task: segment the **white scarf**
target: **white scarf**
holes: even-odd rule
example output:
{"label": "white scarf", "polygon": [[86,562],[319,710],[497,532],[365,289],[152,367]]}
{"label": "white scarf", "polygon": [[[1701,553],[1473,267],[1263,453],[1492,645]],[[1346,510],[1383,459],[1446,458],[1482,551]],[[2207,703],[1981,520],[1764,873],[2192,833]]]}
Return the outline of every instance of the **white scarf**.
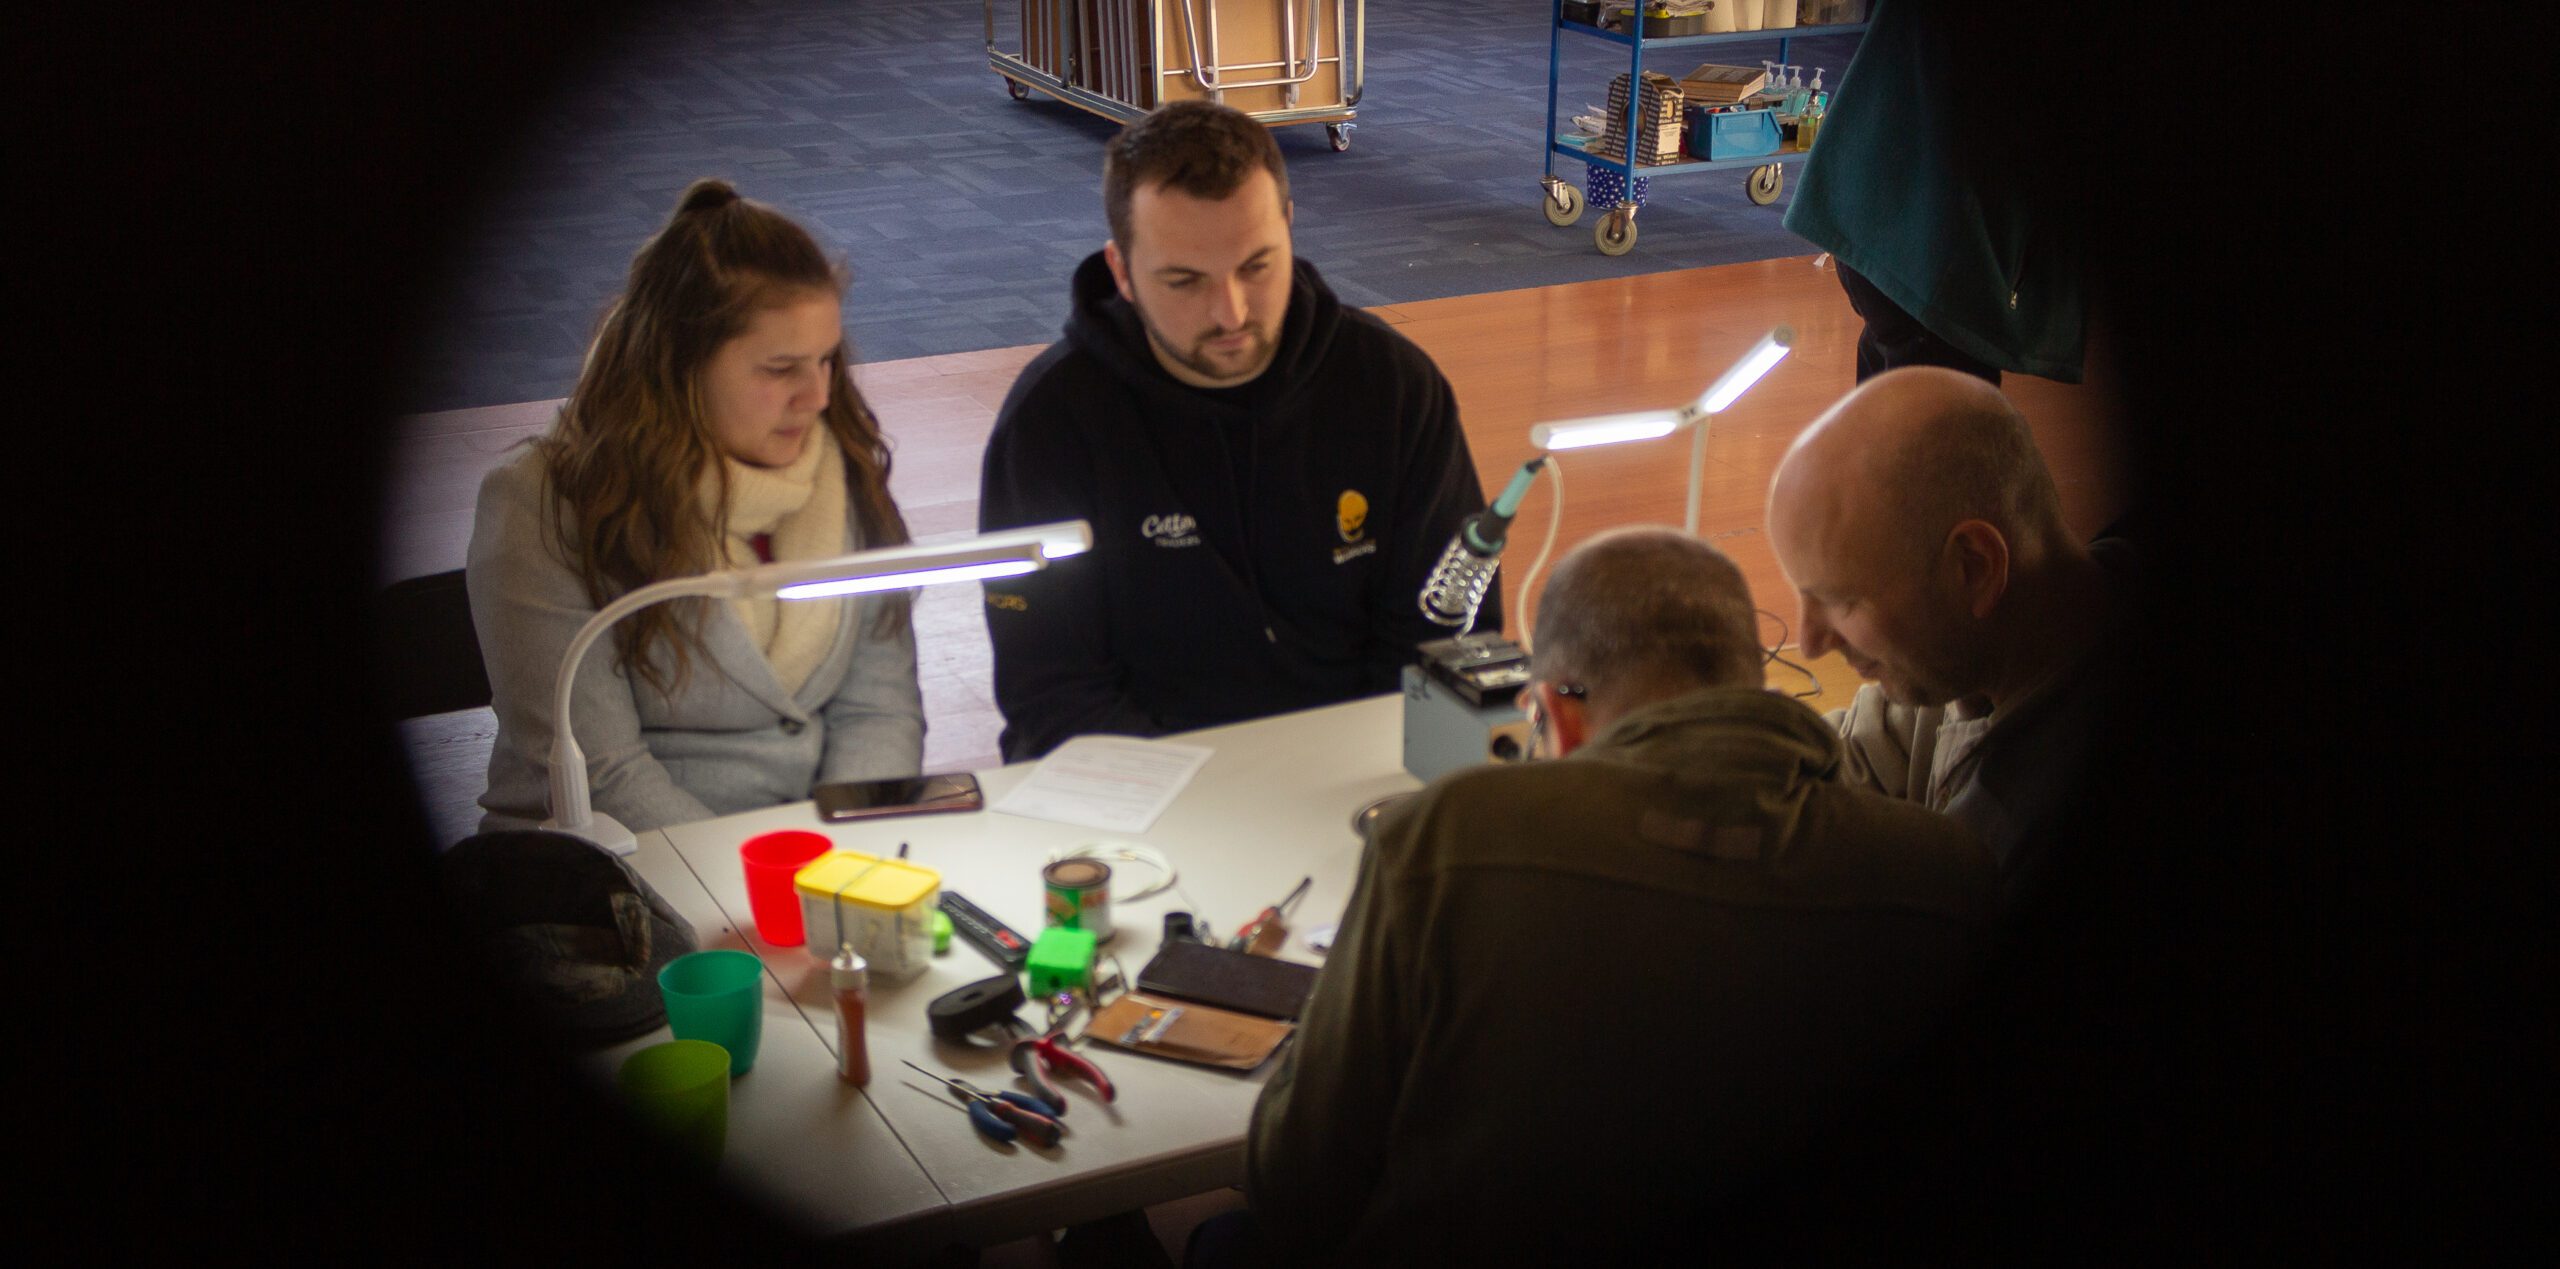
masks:
{"label": "white scarf", "polygon": [[[726,567],[745,568],[761,564],[750,539],[768,533],[774,561],[828,558],[846,552],[847,484],[838,448],[830,431],[822,424],[812,430],[799,458],[785,468],[773,469],[750,466],[723,456],[729,484],[730,511],[720,539]],[[846,600],[838,599],[782,602],[769,593],[728,600],[785,691],[796,693],[832,646]],[[698,490],[706,512],[716,512],[717,480],[707,471]]]}

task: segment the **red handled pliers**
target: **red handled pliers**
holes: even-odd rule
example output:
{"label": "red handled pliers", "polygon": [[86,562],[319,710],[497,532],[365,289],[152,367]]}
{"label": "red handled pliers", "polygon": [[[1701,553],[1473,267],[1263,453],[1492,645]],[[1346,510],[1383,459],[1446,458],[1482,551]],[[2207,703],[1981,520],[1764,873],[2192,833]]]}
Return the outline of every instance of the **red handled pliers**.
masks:
{"label": "red handled pliers", "polygon": [[1008,1056],[1009,1065],[1031,1085],[1037,1097],[1063,1109],[1067,1100],[1048,1075],[1059,1072],[1088,1081],[1106,1104],[1116,1100],[1116,1088],[1098,1066],[1067,1047],[1063,1028],[1077,1006],[1072,993],[1061,993],[1050,1009],[1049,1027],[1042,1033],[1016,1040]]}

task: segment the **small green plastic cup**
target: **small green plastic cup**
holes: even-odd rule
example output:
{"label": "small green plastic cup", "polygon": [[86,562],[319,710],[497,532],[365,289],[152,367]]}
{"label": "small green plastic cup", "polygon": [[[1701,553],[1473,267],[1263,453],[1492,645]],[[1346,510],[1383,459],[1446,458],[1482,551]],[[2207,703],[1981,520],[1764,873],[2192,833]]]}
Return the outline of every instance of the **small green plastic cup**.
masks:
{"label": "small green plastic cup", "polygon": [[678,1039],[707,1041],[728,1051],[730,1076],[743,1075],[752,1068],[759,1046],[762,1014],[763,965],[754,955],[737,949],[713,949],[687,954],[668,963],[658,975],[671,1031]]}
{"label": "small green plastic cup", "polygon": [[702,1040],[680,1039],[654,1044],[628,1055],[618,1070],[616,1084],[642,1122],[672,1142],[679,1149],[709,1165],[718,1163],[724,1149],[729,1096],[730,1054],[719,1045]]}

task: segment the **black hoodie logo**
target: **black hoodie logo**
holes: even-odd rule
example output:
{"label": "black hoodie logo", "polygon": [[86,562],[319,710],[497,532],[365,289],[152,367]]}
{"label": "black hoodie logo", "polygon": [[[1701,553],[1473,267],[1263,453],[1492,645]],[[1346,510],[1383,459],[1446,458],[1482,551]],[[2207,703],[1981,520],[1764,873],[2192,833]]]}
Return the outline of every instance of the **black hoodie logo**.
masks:
{"label": "black hoodie logo", "polygon": [[1159,547],[1171,548],[1194,547],[1202,542],[1196,531],[1196,520],[1189,515],[1174,514],[1170,515],[1149,515],[1141,523],[1141,534]]}
{"label": "black hoodie logo", "polygon": [[1335,548],[1332,553],[1333,562],[1338,565],[1358,557],[1374,553],[1378,549],[1375,541],[1365,540],[1370,508],[1367,499],[1359,491],[1346,489],[1339,496],[1337,503],[1337,532],[1346,546]]}

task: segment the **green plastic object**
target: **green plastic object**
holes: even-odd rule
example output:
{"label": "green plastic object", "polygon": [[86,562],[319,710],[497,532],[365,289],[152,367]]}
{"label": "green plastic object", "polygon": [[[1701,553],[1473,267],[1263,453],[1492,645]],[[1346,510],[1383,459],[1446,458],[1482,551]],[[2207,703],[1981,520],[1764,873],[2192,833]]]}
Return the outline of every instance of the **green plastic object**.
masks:
{"label": "green plastic object", "polygon": [[752,1068],[760,1042],[764,969],[754,955],[735,949],[713,949],[694,952],[669,962],[658,975],[672,1033],[679,1039],[708,1041],[728,1051],[731,1075],[743,1075]]}
{"label": "green plastic object", "polygon": [[938,955],[948,951],[953,933],[953,925],[947,913],[937,910],[933,913],[932,926],[932,944],[934,953]]}
{"label": "green plastic object", "polygon": [[1081,988],[1088,985],[1098,940],[1096,931],[1051,927],[1043,931],[1034,941],[1025,966],[1030,996],[1041,997],[1070,988]]}
{"label": "green plastic object", "polygon": [[654,1130],[706,1165],[717,1163],[723,1151],[727,1119],[731,1055],[719,1045],[701,1040],[673,1040],[642,1048],[625,1059],[617,1073],[617,1084],[636,1114]]}

